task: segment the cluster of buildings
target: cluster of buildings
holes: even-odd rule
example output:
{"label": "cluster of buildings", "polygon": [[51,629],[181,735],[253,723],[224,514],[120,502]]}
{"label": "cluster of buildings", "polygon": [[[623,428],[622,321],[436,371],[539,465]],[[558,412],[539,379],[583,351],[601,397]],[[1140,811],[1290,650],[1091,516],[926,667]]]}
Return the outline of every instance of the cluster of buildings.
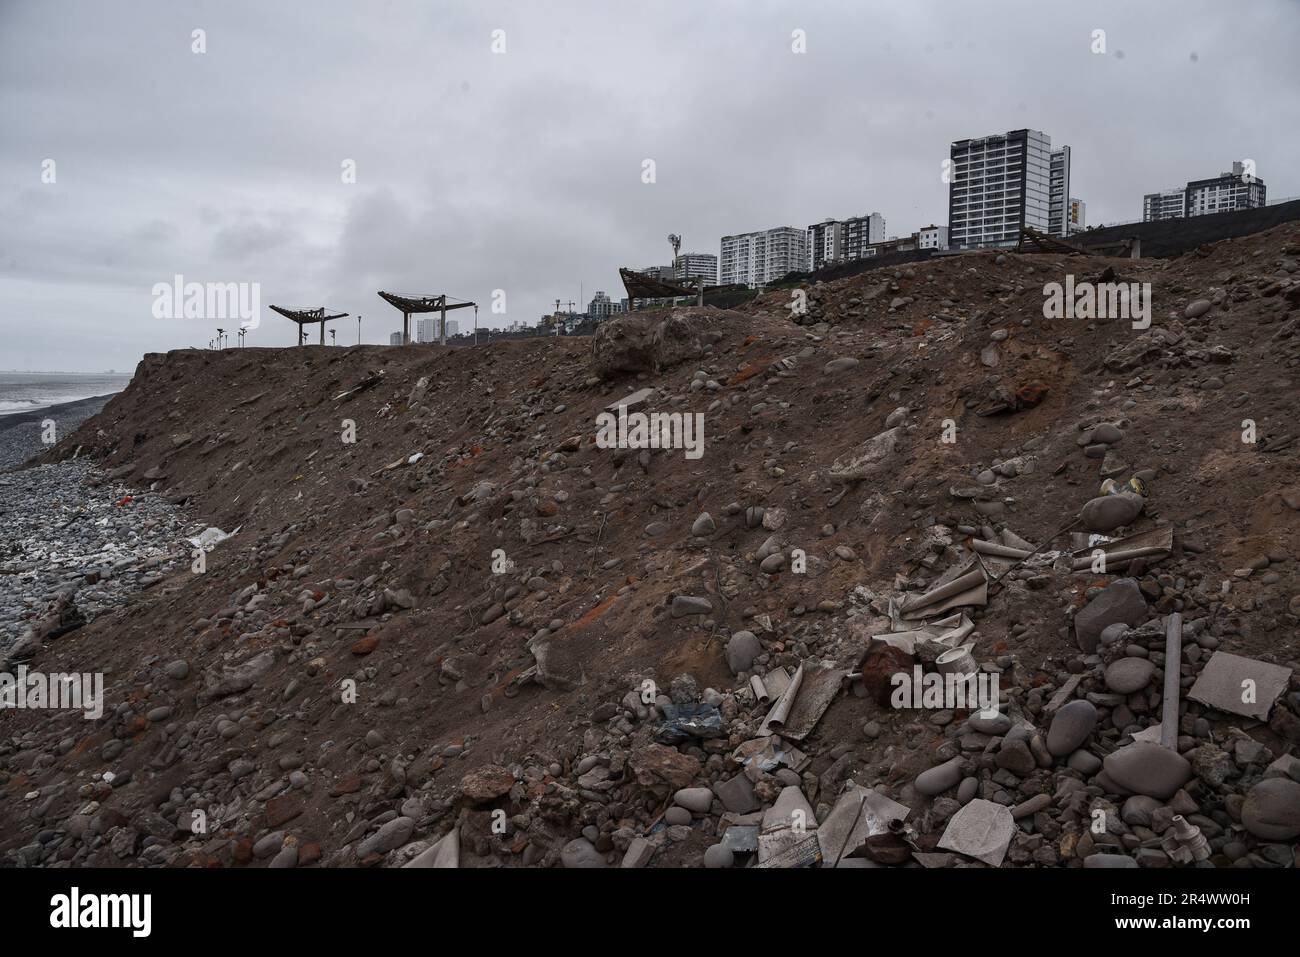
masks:
{"label": "cluster of buildings", "polygon": [[[964,250],[1016,246],[1026,226],[1053,237],[1067,238],[1086,229],[1086,202],[1071,193],[1071,148],[1066,144],[1054,149],[1049,135],[1037,130],[1021,129],[953,142],[943,174],[949,185],[949,224],[925,226],[905,237],[886,236],[885,219],[875,212],[845,219],[829,219],[802,229],[789,226],[722,237],[716,282],[763,286],[792,272],[813,271],[837,263],[912,250]],[[1265,188],[1249,160],[1214,178],[1188,182],[1185,187],[1145,195],[1143,221],[1261,207],[1267,202]],[[661,278],[670,278],[671,267],[667,267]]]}
{"label": "cluster of buildings", "polygon": [[[887,236],[885,220],[878,211],[842,219],[830,218],[803,228],[784,226],[721,237],[720,254],[680,252],[672,264],[638,270],[647,276],[674,284],[743,285],[759,288],[796,272],[810,272],[839,263],[916,250],[955,251],[1016,246],[1026,227],[1057,238],[1067,238],[1086,229],[1086,203],[1071,193],[1071,149],[1067,144],[1054,149],[1049,135],[1027,128],[952,142],[943,175],[949,186],[948,224],[923,226],[905,237]],[[1255,174],[1253,161],[1233,162],[1232,170],[1210,179],[1189,181],[1185,186],[1144,195],[1143,222],[1265,206],[1265,185]],[[583,313],[572,311],[543,318],[542,324],[572,326],[584,321],[599,322],[627,310],[628,299],[613,300],[603,291],[597,291]],[[435,341],[433,318],[419,323],[417,341]],[[455,334],[455,324],[449,321],[449,334]]]}
{"label": "cluster of buildings", "polygon": [[1231,171],[1222,173],[1217,177],[1186,182],[1186,186],[1145,194],[1143,204],[1143,222],[1187,217],[1240,209],[1258,208],[1266,205],[1266,186],[1255,174],[1252,162],[1233,162]]}
{"label": "cluster of buildings", "polygon": [[[440,342],[440,338],[438,326],[439,316],[431,314],[427,316],[417,317],[415,321],[415,329],[414,342],[424,344]],[[459,322],[454,319],[448,319],[446,333],[448,337],[459,335]],[[390,345],[395,346],[402,345],[402,332],[395,332],[390,334]]]}

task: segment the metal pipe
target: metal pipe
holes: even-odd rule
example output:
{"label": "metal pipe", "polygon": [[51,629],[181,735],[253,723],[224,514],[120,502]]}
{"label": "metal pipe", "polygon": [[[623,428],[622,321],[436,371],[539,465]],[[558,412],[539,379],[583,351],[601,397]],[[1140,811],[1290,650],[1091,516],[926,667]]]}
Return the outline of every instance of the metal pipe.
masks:
{"label": "metal pipe", "polygon": [[1170,614],[1166,620],[1165,668],[1161,733],[1161,745],[1176,752],[1178,733],[1182,615],[1177,612]]}

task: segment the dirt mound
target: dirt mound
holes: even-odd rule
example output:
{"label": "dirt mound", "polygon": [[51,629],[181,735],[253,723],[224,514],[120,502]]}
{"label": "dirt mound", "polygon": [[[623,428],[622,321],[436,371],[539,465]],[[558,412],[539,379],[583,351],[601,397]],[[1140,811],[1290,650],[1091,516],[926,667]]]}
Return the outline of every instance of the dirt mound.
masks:
{"label": "dirt mound", "polygon": [[[48,455],[81,454],[237,534],[208,554],[204,573],[178,572],[122,610],[52,642],[29,666],[106,674],[105,718],[0,711],[0,851],[26,863],[343,865],[405,862],[456,825],[463,866],[600,862],[652,848],[653,864],[696,864],[735,807],[774,807],[782,788],[797,784],[822,819],[846,777],[898,794],[932,851],[944,820],[909,781],[956,747],[964,717],[884,708],[853,682],[798,745],[808,761],[748,767],[734,752],[759,737],[767,707],[753,698],[748,679],[833,661],[851,672],[889,617],[889,596],[925,594],[981,540],[1071,548],[1067,525],[1107,478],[1145,482],[1145,512],[1128,530],[1174,528],[1169,554],[1104,574],[1021,566],[990,586],[988,605],[969,607],[977,659],[1001,673],[1015,715],[1046,722],[1043,699],[1060,686],[1103,695],[1101,664],[1075,646],[1069,617],[1120,571],[1134,575],[1154,615],[1180,610],[1218,647],[1284,662],[1297,658],[1300,522],[1294,417],[1300,350],[1296,228],[1285,227],[1170,262],[988,253],[946,258],[810,287],[807,312],[792,311],[790,290],[772,291],[737,309],[638,314],[607,323],[595,337],[508,342],[471,350],[304,347],[147,355],[128,389]],[[679,449],[604,448],[595,443],[597,416],[614,402],[643,389],[636,411],[703,415],[704,457],[692,461]],[[1065,278],[1152,283],[1150,328],[1124,320],[1044,319],[1044,287]],[[1066,808],[1012,850],[1017,863],[1077,863],[1078,808]],[[1034,774],[983,767],[980,794],[1021,801]],[[679,781],[713,784],[714,811],[666,814]],[[1100,725],[1099,752],[1157,713],[1146,699]],[[761,652],[738,677],[728,666],[728,640],[741,631],[757,638]],[[1252,733],[1279,754],[1291,745],[1285,721]]]}

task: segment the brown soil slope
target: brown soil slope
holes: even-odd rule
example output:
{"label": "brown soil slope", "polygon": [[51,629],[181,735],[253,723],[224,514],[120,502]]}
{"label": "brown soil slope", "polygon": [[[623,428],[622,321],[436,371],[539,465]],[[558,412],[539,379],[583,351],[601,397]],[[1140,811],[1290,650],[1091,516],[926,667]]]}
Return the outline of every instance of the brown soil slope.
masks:
{"label": "brown soil slope", "polygon": [[[580,832],[606,853],[651,830],[678,777],[706,784],[734,774],[730,750],[753,735],[764,710],[745,703],[725,658],[728,635],[747,628],[764,646],[757,671],[821,657],[852,667],[864,648],[859,622],[880,612],[889,594],[925,590],[973,532],[990,525],[1042,544],[1075,517],[1108,474],[1149,478],[1146,511],[1129,531],[1174,525],[1177,543],[1168,560],[1135,571],[1153,610],[1211,619],[1224,649],[1283,663],[1298,658],[1300,490],[1296,415],[1300,366],[1300,234],[1292,225],[1167,261],[978,253],[812,288],[808,312],[791,316],[789,291],[772,291],[736,312],[681,310],[683,354],[603,379],[594,374],[592,339],[554,338],[463,350],[313,347],[147,355],[128,389],[49,455],[88,455],[236,535],[209,553],[204,573],[179,572],[120,611],[46,645],[28,668],[105,672],[110,712],[103,720],[0,711],[0,854],[95,864],[379,863],[390,849],[436,838],[459,820],[463,864],[551,863]],[[1108,576],[1020,571],[996,586],[976,619],[977,658],[999,662],[1018,711],[1026,693],[1086,670],[1068,618]],[[814,802],[847,777],[878,784],[923,809],[907,780],[935,762],[952,728],[841,694],[808,740],[804,790]],[[675,774],[632,695],[650,678],[663,690],[681,673],[724,694],[730,735],[675,749],[696,771]],[[643,410],[704,413],[704,453],[602,449],[595,442],[597,415],[614,400],[646,386],[656,390]],[[1109,267],[1120,280],[1152,283],[1152,329],[1120,320],[1044,319],[1044,283],[1102,278]],[[888,426],[898,442],[862,482],[836,483],[832,467]],[[760,571],[757,552],[770,539],[807,553],[808,574]],[[697,864],[715,824],[666,844],[654,864]],[[1113,422],[1124,436],[1103,460],[1079,446],[1082,429]],[[706,598],[710,613],[673,617],[675,596]],[[1283,730],[1261,726],[1255,734],[1278,754],[1291,746]],[[209,831],[196,836],[187,825],[196,807],[209,816]],[[490,807],[510,814],[506,835],[491,830]],[[1245,419],[1254,421],[1259,441],[1242,443]],[[703,511],[716,527],[691,533]]]}

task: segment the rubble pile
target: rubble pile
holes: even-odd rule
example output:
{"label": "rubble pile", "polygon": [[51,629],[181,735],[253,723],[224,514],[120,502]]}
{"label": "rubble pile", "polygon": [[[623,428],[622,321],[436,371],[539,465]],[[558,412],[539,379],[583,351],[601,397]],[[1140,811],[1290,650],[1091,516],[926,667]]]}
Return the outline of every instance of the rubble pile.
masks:
{"label": "rubble pile", "polygon": [[[1289,225],[1163,261],[998,253],[962,255],[813,286],[768,292],[735,311],[693,308],[614,318],[594,338],[509,342],[475,350],[297,348],[146,356],[131,386],[49,456],[80,455],[234,534],[211,543],[204,572],[175,567],[122,608],[9,657],[3,670],[103,672],[105,712],[0,710],[0,861],[16,866],[804,867],[1293,867],[1300,847],[1300,564],[1300,491],[1294,411],[1300,365],[1300,232]],[[1152,284],[1151,322],[1044,318],[1044,289],[1065,276]],[[607,447],[596,438],[601,413],[704,417],[702,458],[675,447]]]}

